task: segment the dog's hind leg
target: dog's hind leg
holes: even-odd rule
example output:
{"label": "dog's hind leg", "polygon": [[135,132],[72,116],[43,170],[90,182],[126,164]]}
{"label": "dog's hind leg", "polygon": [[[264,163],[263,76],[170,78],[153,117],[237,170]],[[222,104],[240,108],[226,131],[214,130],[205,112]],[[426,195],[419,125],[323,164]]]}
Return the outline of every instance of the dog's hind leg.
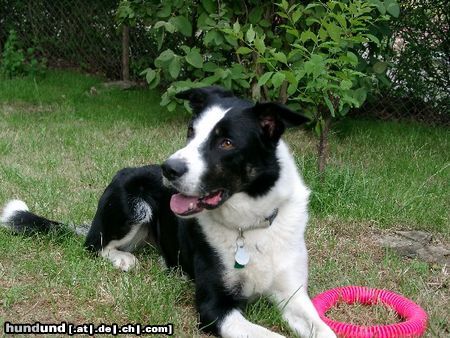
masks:
{"label": "dog's hind leg", "polygon": [[146,242],[154,243],[158,209],[158,191],[160,184],[159,166],[148,166],[138,168],[125,168],[118,172],[105,190],[99,201],[97,210],[85,242],[85,247],[89,250],[110,261],[117,268],[127,271],[134,267],[137,263],[136,257],[131,253]]}
{"label": "dog's hind leg", "polygon": [[143,243],[147,235],[147,228],[145,223],[132,225],[131,230],[122,239],[110,241],[100,252],[100,255],[104,258],[108,259],[112,263],[114,267],[118,268],[124,271],[128,271],[137,265],[138,262],[136,257],[131,252]]}
{"label": "dog's hind leg", "polygon": [[150,225],[152,218],[152,211],[150,205],[140,198],[137,198],[128,202],[130,207],[128,215],[129,218],[126,223],[129,224],[128,230],[122,238],[111,240],[103,246],[99,253],[102,257],[107,259],[112,262],[113,266],[124,271],[128,271],[137,265],[137,258],[132,253],[146,241],[149,236]]}

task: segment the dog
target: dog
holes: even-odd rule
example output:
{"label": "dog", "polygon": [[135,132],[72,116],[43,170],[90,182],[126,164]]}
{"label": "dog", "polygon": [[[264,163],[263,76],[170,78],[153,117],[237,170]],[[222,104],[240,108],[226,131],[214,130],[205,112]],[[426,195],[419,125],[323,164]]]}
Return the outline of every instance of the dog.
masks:
{"label": "dog", "polygon": [[[293,157],[281,137],[286,127],[304,124],[308,119],[277,103],[254,103],[236,96],[222,88],[213,86],[186,90],[175,95],[178,99],[188,100],[193,114],[187,130],[187,145],[173,154],[161,165],[152,165],[136,168],[126,168],[118,172],[100,198],[95,216],[86,237],[85,247],[110,261],[115,267],[127,271],[138,264],[132,252],[149,241],[157,247],[168,267],[180,267],[195,283],[195,296],[200,326],[204,331],[224,337],[283,337],[279,334],[246,320],[242,312],[243,305],[256,296],[267,295],[280,307],[283,317],[295,333],[303,337],[335,337],[334,333],[320,318],[307,293],[308,263],[304,234],[308,219],[308,201],[310,192],[299,174]],[[13,199],[4,208],[1,221],[17,232],[50,231],[63,225],[31,213],[24,202]]]}

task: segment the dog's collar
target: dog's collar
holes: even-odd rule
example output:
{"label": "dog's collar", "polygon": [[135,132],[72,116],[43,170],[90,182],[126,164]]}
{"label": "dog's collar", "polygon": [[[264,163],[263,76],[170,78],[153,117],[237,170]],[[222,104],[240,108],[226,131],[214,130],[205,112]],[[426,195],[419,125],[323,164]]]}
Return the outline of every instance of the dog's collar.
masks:
{"label": "dog's collar", "polygon": [[[234,267],[237,269],[241,269],[245,267],[248,263],[250,259],[250,255],[245,248],[245,243],[244,230],[240,227],[238,230],[238,235],[236,240],[235,262]],[[245,231],[266,228],[270,227],[278,214],[278,208],[275,208],[272,213],[268,217],[264,217],[264,219],[257,223],[251,226],[246,228]]]}
{"label": "dog's collar", "polygon": [[263,219],[269,223],[269,225],[270,227],[277,216],[278,214],[278,208],[275,208],[270,216],[264,218],[266,219]]}
{"label": "dog's collar", "polygon": [[265,217],[252,225],[244,227],[240,227],[238,228],[240,232],[264,228],[267,228],[271,226],[278,214],[278,208],[275,208],[269,216]]}

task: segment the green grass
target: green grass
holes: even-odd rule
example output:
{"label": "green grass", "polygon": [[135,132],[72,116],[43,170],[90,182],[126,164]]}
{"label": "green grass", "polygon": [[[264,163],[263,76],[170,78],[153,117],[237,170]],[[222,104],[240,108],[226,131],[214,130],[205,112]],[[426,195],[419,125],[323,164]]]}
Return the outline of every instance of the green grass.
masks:
{"label": "green grass", "polygon": [[450,204],[448,183],[450,179],[450,133],[447,129],[427,127],[416,124],[398,123],[382,123],[370,121],[347,121],[338,125],[332,140],[332,156],[326,182],[323,186],[319,186],[317,181],[309,175],[314,174],[313,166],[305,168],[306,178],[315,184],[312,208],[323,217],[332,214],[340,218],[358,220],[375,220],[382,228],[402,227],[441,232],[448,232],[448,227]]}
{"label": "green grass", "polygon": [[[330,139],[331,151],[325,182],[320,184],[315,168],[315,137],[306,131],[290,130],[286,136],[307,183],[312,189],[310,226],[307,234],[311,265],[310,291],[312,295],[332,287],[351,284],[390,289],[403,294],[422,305],[430,315],[429,336],[444,336],[448,330],[448,271],[443,267],[402,258],[373,244],[377,234],[394,230],[419,229],[433,232],[436,238],[445,242],[449,241],[450,179],[450,141],[448,129],[428,127],[411,123],[348,120],[337,124]],[[188,113],[169,113],[159,106],[160,95],[157,91],[139,90],[123,91],[104,89],[96,77],[67,72],[49,71],[45,78],[35,81],[29,78],[0,81],[0,205],[12,198],[24,199],[32,210],[45,216],[69,223],[88,223],[92,218],[100,195],[116,171],[123,167],[159,163],[183,144]],[[70,235],[21,237],[0,228],[0,321],[27,322],[75,322],[114,323],[140,322],[145,324],[174,323],[177,336],[200,336],[196,328],[197,317],[193,308],[193,286],[176,273],[164,271],[158,263],[157,253],[151,249],[138,253],[140,269],[122,274],[100,259],[92,259],[81,247],[82,240]],[[246,314],[251,320],[291,336],[276,309],[264,298],[247,308]]]}

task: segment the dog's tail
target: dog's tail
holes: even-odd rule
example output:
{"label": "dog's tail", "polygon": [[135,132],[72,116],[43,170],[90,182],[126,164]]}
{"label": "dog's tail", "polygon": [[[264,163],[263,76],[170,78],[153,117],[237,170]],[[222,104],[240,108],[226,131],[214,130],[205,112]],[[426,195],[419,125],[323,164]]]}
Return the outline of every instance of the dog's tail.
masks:
{"label": "dog's tail", "polygon": [[[48,233],[53,231],[68,230],[70,229],[62,223],[39,216],[29,211],[29,209],[25,202],[18,200],[11,200],[4,207],[0,217],[0,222],[15,232],[28,234],[33,233]],[[75,227],[70,230],[80,235],[85,236],[87,232],[87,228],[81,227]]]}

